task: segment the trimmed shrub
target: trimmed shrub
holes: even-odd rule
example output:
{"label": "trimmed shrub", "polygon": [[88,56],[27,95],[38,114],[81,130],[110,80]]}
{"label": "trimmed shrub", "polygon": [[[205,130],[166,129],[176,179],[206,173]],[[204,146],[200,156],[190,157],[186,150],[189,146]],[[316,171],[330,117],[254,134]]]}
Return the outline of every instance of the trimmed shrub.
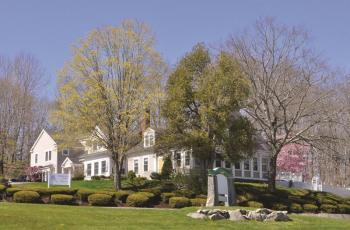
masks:
{"label": "trimmed shrub", "polygon": [[274,210],[283,211],[288,210],[288,206],[286,204],[280,203],[273,203],[272,205],[272,209]]}
{"label": "trimmed shrub", "polygon": [[297,203],[292,203],[289,208],[290,212],[296,213],[300,213],[303,212],[303,209],[301,205]]}
{"label": "trimmed shrub", "polygon": [[237,195],[236,198],[236,202],[239,204],[243,204],[247,202],[249,200],[243,195]]}
{"label": "trimmed shrub", "polygon": [[195,197],[195,193],[193,191],[186,189],[181,189],[183,190],[178,190],[174,192],[177,195],[175,196],[182,197],[193,198]]}
{"label": "trimmed shrub", "polygon": [[0,193],[1,193],[5,192],[6,188],[5,185],[0,184]]}
{"label": "trimmed shrub", "polygon": [[207,195],[201,194],[199,195],[197,195],[196,198],[207,199]]}
{"label": "trimmed shrub", "polygon": [[159,190],[161,187],[161,181],[156,179],[152,179],[154,180],[145,180],[144,183],[143,188],[148,189],[149,189],[153,188],[158,187]]}
{"label": "trimmed shrub", "polygon": [[300,205],[310,203],[310,202],[306,200],[301,198],[302,197],[294,196],[289,196],[288,199],[290,202],[300,204]]}
{"label": "trimmed shrub", "polygon": [[61,205],[72,205],[74,203],[74,199],[72,195],[58,194],[53,194],[51,197],[51,203]]}
{"label": "trimmed shrub", "polygon": [[305,212],[309,212],[314,213],[318,212],[318,206],[317,206],[313,204],[305,204],[303,205],[303,209]]}
{"label": "trimmed shrub", "polygon": [[259,197],[259,201],[262,201],[260,202],[270,204],[276,201],[276,196],[275,196],[271,194],[263,194]]}
{"label": "trimmed shrub", "polygon": [[93,194],[88,196],[88,201],[90,205],[95,206],[110,206],[112,203],[112,196],[105,194]]}
{"label": "trimmed shrub", "polygon": [[123,203],[126,203],[127,197],[134,192],[125,190],[120,190],[114,193],[115,195],[115,199],[118,200]]}
{"label": "trimmed shrub", "polygon": [[96,193],[95,191],[91,190],[84,189],[80,189],[80,191],[79,189],[77,193],[78,199],[82,202],[86,202],[88,201],[88,197],[91,195]]}
{"label": "trimmed shrub", "polygon": [[264,207],[262,203],[255,201],[248,201],[247,203],[246,201],[246,206],[250,207],[259,208],[263,208]]}
{"label": "trimmed shrub", "polygon": [[141,189],[140,192],[145,192],[153,194],[153,197],[150,197],[151,200],[149,200],[153,203],[156,203],[160,201],[161,199],[161,190],[157,188],[150,188],[148,189]]}
{"label": "trimmed shrub", "polygon": [[337,213],[337,206],[329,204],[322,204],[320,207],[320,209],[322,212],[331,213]]}
{"label": "trimmed shrub", "polygon": [[6,191],[6,195],[10,197],[11,197],[17,192],[22,191],[22,189],[16,188],[7,188]]}
{"label": "trimmed shrub", "polygon": [[169,204],[171,208],[180,208],[187,207],[191,205],[190,199],[189,199],[186,197],[171,197],[169,200]]}
{"label": "trimmed shrub", "polygon": [[194,206],[205,206],[206,204],[206,199],[200,198],[193,198],[195,199],[190,199],[191,205]]}
{"label": "trimmed shrub", "polygon": [[91,179],[94,180],[101,180],[101,177],[99,176],[92,176]]}
{"label": "trimmed shrub", "polygon": [[175,193],[162,193],[161,196],[162,200],[164,203],[168,203],[170,198],[175,196]]}
{"label": "trimmed shrub", "polygon": [[340,204],[339,203],[338,208],[339,213],[346,214],[350,214],[350,205],[344,204]]}
{"label": "trimmed shrub", "polygon": [[174,191],[176,186],[175,185],[173,182],[169,181],[162,181],[160,188],[162,192],[172,192]]}
{"label": "trimmed shrub", "polygon": [[146,192],[137,192],[139,193],[134,193],[129,195],[127,198],[126,202],[128,206],[135,207],[148,207],[150,204],[150,199]]}
{"label": "trimmed shrub", "polygon": [[40,203],[40,197],[39,193],[38,193],[34,191],[17,191],[13,196],[13,200],[18,203]]}

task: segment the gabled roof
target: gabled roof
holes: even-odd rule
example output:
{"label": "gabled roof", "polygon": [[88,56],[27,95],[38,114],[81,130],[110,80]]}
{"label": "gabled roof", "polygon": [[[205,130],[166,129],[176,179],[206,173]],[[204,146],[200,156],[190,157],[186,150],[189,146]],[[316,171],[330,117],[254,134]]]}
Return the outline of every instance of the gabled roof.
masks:
{"label": "gabled roof", "polygon": [[32,152],[34,148],[37,144],[42,136],[46,133],[52,140],[54,142],[57,144],[56,142],[49,133],[50,132],[48,132],[44,129],[42,129],[42,130],[34,143],[30,150]]}

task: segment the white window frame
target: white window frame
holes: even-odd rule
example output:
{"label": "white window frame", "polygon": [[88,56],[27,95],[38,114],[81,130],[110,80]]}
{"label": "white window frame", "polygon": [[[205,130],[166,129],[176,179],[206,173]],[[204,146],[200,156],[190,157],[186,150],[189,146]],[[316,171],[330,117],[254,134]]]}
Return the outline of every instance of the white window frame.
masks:
{"label": "white window frame", "polygon": [[[87,176],[91,176],[92,172],[92,163],[88,163],[87,166],[87,171],[86,169],[87,175]],[[90,171],[89,173],[89,169],[90,167]]]}
{"label": "white window frame", "polygon": [[38,154],[35,154],[35,163],[38,163]]}
{"label": "white window frame", "polygon": [[145,148],[150,147],[152,147],[155,143],[155,133],[152,131],[148,131],[150,132],[146,132],[144,136],[144,146]]}
{"label": "white window frame", "polygon": [[[107,162],[108,161],[105,160],[101,161],[101,173],[106,173],[108,171],[107,166]],[[103,164],[105,164],[104,166],[103,168]]]}
{"label": "white window frame", "polygon": [[[99,162],[94,162],[94,176],[100,175],[99,174]],[[96,174],[96,170],[97,168],[97,173]],[[97,164],[97,167],[96,166]]]}
{"label": "white window frame", "polygon": [[[149,168],[149,161],[147,156],[146,158],[142,159],[144,160],[143,164],[144,164],[143,170],[145,171],[143,172],[148,172]],[[146,163],[147,161],[147,164]],[[146,167],[147,166],[147,169]]]}
{"label": "white window frame", "polygon": [[135,174],[138,174],[139,172],[139,164],[138,159],[134,159],[133,161],[134,165],[133,169],[134,169]]}

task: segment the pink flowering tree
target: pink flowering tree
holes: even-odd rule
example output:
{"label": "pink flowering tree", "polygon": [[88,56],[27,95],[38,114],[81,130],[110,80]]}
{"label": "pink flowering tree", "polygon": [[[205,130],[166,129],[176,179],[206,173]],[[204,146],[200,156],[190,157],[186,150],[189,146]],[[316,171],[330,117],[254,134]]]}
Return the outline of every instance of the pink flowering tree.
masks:
{"label": "pink flowering tree", "polygon": [[308,145],[294,144],[289,144],[285,146],[284,146],[280,152],[277,159],[277,167],[278,171],[282,172],[301,173],[306,173],[307,157],[308,152],[309,154],[310,148]]}

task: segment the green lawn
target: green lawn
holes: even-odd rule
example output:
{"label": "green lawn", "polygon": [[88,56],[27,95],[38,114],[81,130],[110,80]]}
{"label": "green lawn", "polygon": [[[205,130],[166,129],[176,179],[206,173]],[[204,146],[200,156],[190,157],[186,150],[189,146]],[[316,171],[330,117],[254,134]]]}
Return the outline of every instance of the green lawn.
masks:
{"label": "green lawn", "polygon": [[178,210],[140,209],[116,208],[107,208],[68,206],[4,203],[0,203],[0,229],[9,229],[13,230],[24,229],[72,229],[76,230],[101,229],[168,229],[206,229],[269,229],[306,229],[310,230],[331,229],[350,229],[350,221],[291,215],[293,221],[284,223],[274,222],[265,223],[257,222],[206,221],[192,219],[186,216],[187,213],[195,210],[198,208],[187,208]]}

